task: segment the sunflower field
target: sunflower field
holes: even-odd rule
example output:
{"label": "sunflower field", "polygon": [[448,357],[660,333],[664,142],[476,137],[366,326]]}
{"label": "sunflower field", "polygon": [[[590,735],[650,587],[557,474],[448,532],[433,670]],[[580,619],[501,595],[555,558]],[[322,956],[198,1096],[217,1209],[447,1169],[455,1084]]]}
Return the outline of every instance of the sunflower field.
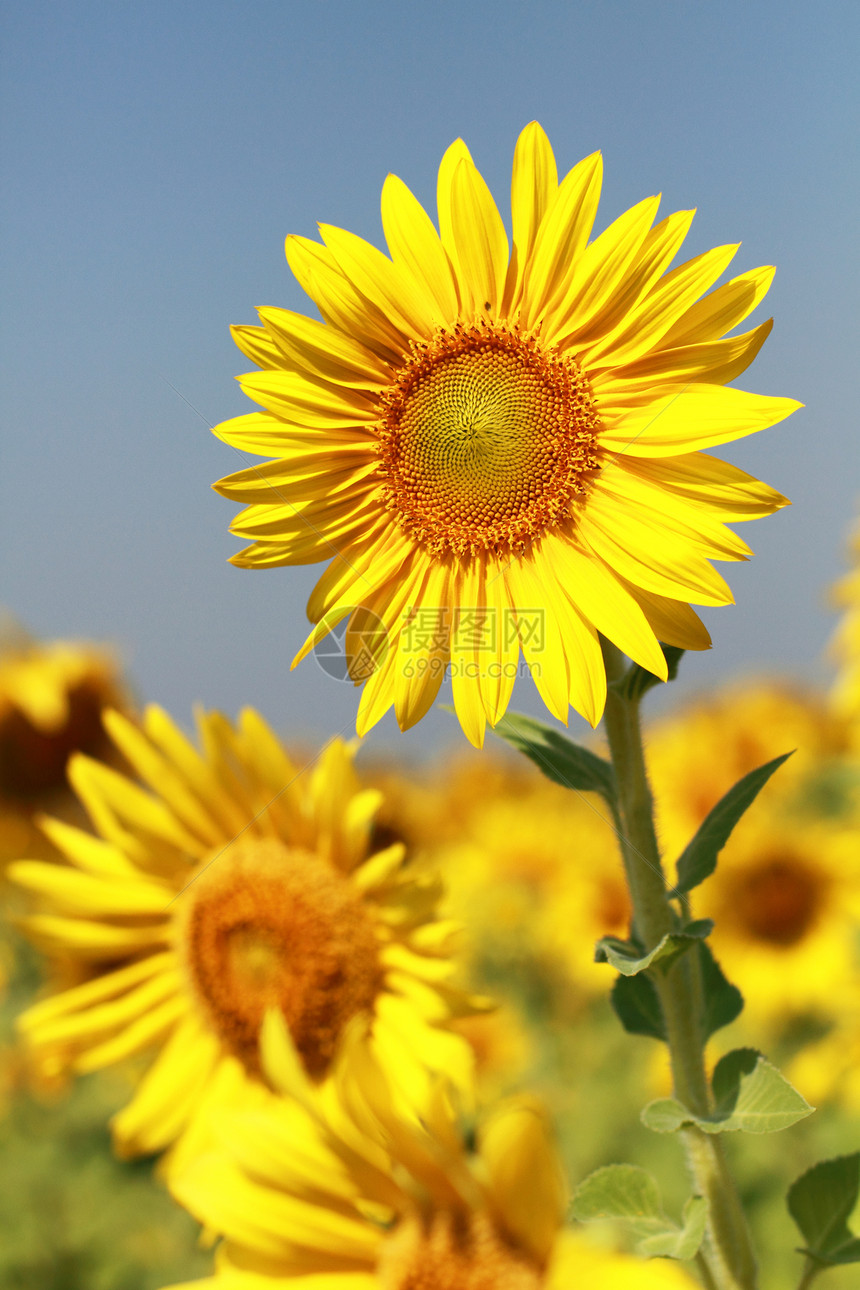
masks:
{"label": "sunflower field", "polygon": [[[312,631],[298,650],[358,689],[356,735],[303,747],[258,711],[173,713],[137,693],[112,652],[93,642],[37,641],[9,620],[0,651],[0,855],[3,865],[0,1285],[11,1290],[408,1290],[776,1290],[857,1286],[860,1162],[860,547],[839,587],[834,687],[820,691],[769,675],[727,684],[651,716],[650,700],[711,643],[693,607],[731,604],[731,587],[713,565],[752,555],[731,525],[773,515],[788,499],[710,451],[783,421],[801,405],[736,387],[770,333],[771,319],[738,332],[769,290],[770,267],[733,267],[735,244],[679,260],[692,211],[658,217],[656,197],[639,202],[593,236],[603,172],[597,152],[561,173],[545,131],[532,121],[515,142],[508,221],[461,139],[443,153],[433,213],[393,174],[381,190],[385,251],[338,226],[287,239],[287,263],[320,317],[269,306],[232,335],[254,370],[239,382],[258,408],[214,428],[244,463],[215,487],[243,508],[232,520],[240,569],[324,565],[307,607]],[[402,731],[419,724],[448,691],[463,736],[445,757],[411,767],[362,745],[363,736],[391,709]],[[541,720],[510,709],[516,678],[530,675],[546,711]],[[573,709],[594,729],[584,742],[564,730]]]}

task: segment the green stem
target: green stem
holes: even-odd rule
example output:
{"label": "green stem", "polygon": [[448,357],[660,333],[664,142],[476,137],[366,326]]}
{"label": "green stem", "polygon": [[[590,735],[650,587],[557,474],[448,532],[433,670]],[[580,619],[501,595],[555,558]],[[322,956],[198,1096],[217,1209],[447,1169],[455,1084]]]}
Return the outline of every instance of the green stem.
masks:
{"label": "green stem", "polygon": [[[618,821],[622,855],[632,900],[634,929],[647,953],[678,923],[668,897],[654,825],[653,802],[646,772],[637,700],[624,698],[610,683],[605,712],[605,724],[618,787]],[[743,1211],[718,1138],[692,1127],[682,1132],[688,1165],[697,1193],[707,1198],[709,1205],[708,1231],[702,1259],[714,1290],[756,1290],[756,1264]],[[671,1060],[675,1097],[698,1116],[708,1115],[712,1106],[705,1065],[700,982],[685,954],[665,975],[656,974],[652,977],[660,999]],[[621,655],[614,645],[603,641],[608,681],[619,680],[626,669]]]}
{"label": "green stem", "polygon": [[823,1269],[821,1265],[816,1262],[807,1256],[804,1266],[799,1284],[797,1290],[807,1290]]}

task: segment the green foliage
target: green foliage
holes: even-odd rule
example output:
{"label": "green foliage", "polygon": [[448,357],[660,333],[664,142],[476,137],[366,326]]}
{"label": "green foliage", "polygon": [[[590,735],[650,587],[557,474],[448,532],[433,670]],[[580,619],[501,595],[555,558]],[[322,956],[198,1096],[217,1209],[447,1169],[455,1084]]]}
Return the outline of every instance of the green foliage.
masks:
{"label": "green foliage", "polygon": [[665,934],[657,945],[648,954],[643,954],[640,946],[634,941],[626,941],[610,936],[603,937],[597,944],[595,952],[596,962],[607,962],[624,976],[634,976],[651,968],[665,973],[674,962],[697,942],[708,936],[713,928],[713,922],[709,919],[694,920],[677,931]]}
{"label": "green foliage", "polygon": [[667,1043],[667,1035],[656,986],[646,973],[633,976],[619,976],[616,980],[611,993],[612,1006],[621,1024],[628,1033],[649,1036]]}
{"label": "green foliage", "polygon": [[[638,701],[653,687],[663,683],[662,679],[638,664],[633,663],[619,680],[613,683],[613,688],[625,699]],[[686,651],[682,648],[661,643],[661,648],[667,662],[667,681],[672,681],[676,678],[681,658]]]}
{"label": "green foliage", "polygon": [[813,1109],[773,1065],[754,1049],[744,1048],[731,1051],[716,1064],[712,1079],[715,1108],[709,1116],[697,1116],[675,1098],[664,1098],[651,1102],[642,1111],[642,1123],[656,1132],[672,1133],[687,1125],[695,1125],[708,1134],[727,1132],[768,1133],[785,1129],[811,1113]]}
{"label": "green foliage", "polygon": [[678,896],[688,892],[709,876],[715,869],[718,856],[736,825],[772,775],[793,754],[789,752],[780,756],[748,773],[731,788],[710,811],[681,855],[677,865],[678,881],[671,895]]}
{"label": "green foliage", "polygon": [[803,1253],[824,1266],[860,1262],[860,1239],[854,1236],[847,1225],[860,1191],[860,1152],[818,1163],[797,1179],[790,1189],[787,1197],[788,1209],[807,1243]]}
{"label": "green foliage", "polygon": [[690,1197],[684,1207],[681,1227],[668,1219],[663,1210],[659,1187],[652,1175],[644,1169],[634,1165],[620,1164],[600,1168],[582,1182],[575,1193],[572,1213],[579,1221],[586,1222],[610,1219],[624,1223],[638,1239],[636,1250],[646,1257],[666,1257],[685,1260],[694,1258],[703,1238],[707,1217],[707,1201],[701,1196]]}
{"label": "green foliage", "polygon": [[500,720],[494,729],[494,733],[529,758],[548,779],[568,789],[598,792],[611,806],[616,802],[616,787],[614,770],[609,762],[577,744],[551,727],[522,714],[508,714]]}
{"label": "green foliage", "polygon": [[743,1010],[744,1000],[741,991],[728,981],[708,945],[703,940],[695,947],[698,960],[699,977],[703,999],[703,1009],[701,1020],[703,1042],[718,1030],[734,1021]]}

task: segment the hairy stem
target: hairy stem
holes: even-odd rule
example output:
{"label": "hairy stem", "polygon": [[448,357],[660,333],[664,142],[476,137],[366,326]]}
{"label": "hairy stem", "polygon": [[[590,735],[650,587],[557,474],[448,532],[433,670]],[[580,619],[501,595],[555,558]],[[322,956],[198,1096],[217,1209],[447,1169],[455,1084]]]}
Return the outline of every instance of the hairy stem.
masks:
{"label": "hairy stem", "polygon": [[[618,787],[618,820],[621,849],[633,907],[634,930],[648,952],[678,923],[668,897],[654,825],[653,801],[646,773],[637,700],[624,697],[610,685],[605,712],[605,724]],[[688,1165],[696,1191],[709,1201],[709,1216],[706,1243],[700,1263],[706,1266],[705,1284],[720,1290],[756,1290],[756,1264],[743,1211],[718,1138],[691,1127],[682,1132]],[[696,1115],[706,1115],[713,1108],[705,1068],[703,1014],[700,981],[687,953],[664,975],[654,973],[653,980],[659,995],[671,1060],[675,1096]],[[622,657],[613,644],[603,641],[608,681],[619,680],[625,669]]]}

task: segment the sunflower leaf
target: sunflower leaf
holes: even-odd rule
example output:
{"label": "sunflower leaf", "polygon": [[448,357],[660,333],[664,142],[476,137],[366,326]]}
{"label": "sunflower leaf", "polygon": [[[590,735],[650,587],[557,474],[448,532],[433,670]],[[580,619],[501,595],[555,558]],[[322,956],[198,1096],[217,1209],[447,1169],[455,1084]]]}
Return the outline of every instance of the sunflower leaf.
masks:
{"label": "sunflower leaf", "polygon": [[860,1187],[860,1151],[851,1155],[820,1162],[812,1167],[793,1183],[788,1193],[787,1204],[791,1214],[807,1243],[804,1253],[821,1264],[830,1265],[860,1262],[860,1239],[854,1236],[847,1224],[856,1204]]}
{"label": "sunflower leaf", "polygon": [[573,790],[598,792],[609,804],[615,804],[616,788],[614,770],[609,762],[570,740],[552,728],[524,714],[508,714],[500,720],[493,732],[526,756],[553,782]]}
{"label": "sunflower leaf", "polygon": [[674,1132],[691,1123],[709,1134],[742,1131],[753,1133],[775,1132],[785,1129],[811,1113],[814,1109],[763,1056],[753,1049],[737,1049],[727,1054],[718,1062],[713,1074],[712,1084],[716,1106],[713,1112],[705,1117],[696,1115],[675,1098],[657,1099],[646,1106],[641,1113],[642,1123],[656,1132]]}
{"label": "sunflower leaf", "polygon": [[666,1042],[667,1034],[656,987],[647,974],[635,976],[620,976],[616,978],[611,994],[612,1007],[623,1027],[628,1033],[648,1036]]}
{"label": "sunflower leaf", "polygon": [[748,773],[731,788],[710,811],[681,855],[677,863],[678,882],[669,896],[676,897],[688,892],[715,871],[718,856],[734,828],[771,776],[793,754],[789,752],[778,757]]}
{"label": "sunflower leaf", "polygon": [[[624,699],[638,701],[653,687],[663,683],[662,679],[635,662],[627,670],[612,686]],[[667,682],[676,679],[681,658],[686,651],[682,648],[661,643],[661,648],[666,659],[668,672]]]}
{"label": "sunflower leaf", "polygon": [[581,1222],[613,1220],[623,1222],[638,1238],[637,1251],[646,1257],[667,1257],[686,1260],[694,1257],[702,1241],[707,1215],[707,1201],[701,1196],[690,1197],[684,1207],[683,1227],[673,1223],[664,1213],[658,1184],[651,1174],[638,1166],[619,1164],[600,1168],[582,1182],[575,1193],[572,1209],[573,1216]]}
{"label": "sunflower leaf", "polygon": [[624,941],[617,937],[605,936],[598,941],[595,951],[595,962],[607,962],[624,976],[634,976],[654,966],[661,972],[665,972],[677,958],[710,933],[714,925],[711,919],[701,919],[690,923],[677,931],[666,933],[658,944],[648,954],[642,954],[641,948],[634,941]]}
{"label": "sunflower leaf", "polygon": [[704,941],[700,941],[696,948],[704,1006],[701,1019],[703,1042],[721,1028],[729,1024],[739,1016],[744,1006],[744,1000],[741,991],[728,981],[709,947]]}

